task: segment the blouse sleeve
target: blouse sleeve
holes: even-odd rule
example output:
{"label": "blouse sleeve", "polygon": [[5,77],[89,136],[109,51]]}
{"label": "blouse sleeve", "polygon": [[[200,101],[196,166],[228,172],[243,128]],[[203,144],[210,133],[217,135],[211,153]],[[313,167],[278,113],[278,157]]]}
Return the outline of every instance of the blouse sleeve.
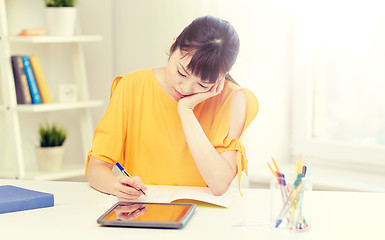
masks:
{"label": "blouse sleeve", "polygon": [[127,111],[123,111],[127,106],[127,99],[125,99],[126,94],[122,94],[125,90],[124,83],[126,81],[120,81],[123,77],[118,77],[113,80],[111,90],[110,101],[104,116],[103,117],[96,127],[92,142],[92,147],[88,154],[85,172],[87,177],[87,171],[89,163],[90,157],[91,156],[108,163],[115,164],[119,159],[123,159],[123,146],[127,129],[125,122],[127,121]]}
{"label": "blouse sleeve", "polygon": [[241,135],[239,139],[233,138],[227,138],[228,133],[230,124],[231,111],[232,97],[231,101],[227,101],[222,109],[218,118],[221,121],[215,121],[214,124],[213,129],[217,129],[217,130],[214,136],[213,144],[218,153],[233,150],[237,151],[237,165],[238,185],[241,196],[242,194],[240,187],[242,170],[244,170],[246,175],[248,175],[246,152],[242,139],[243,139],[243,135],[246,129],[254,119],[257,114],[259,109],[259,105],[257,99],[253,93],[249,89],[242,88],[247,97],[247,106],[245,123],[243,127]]}

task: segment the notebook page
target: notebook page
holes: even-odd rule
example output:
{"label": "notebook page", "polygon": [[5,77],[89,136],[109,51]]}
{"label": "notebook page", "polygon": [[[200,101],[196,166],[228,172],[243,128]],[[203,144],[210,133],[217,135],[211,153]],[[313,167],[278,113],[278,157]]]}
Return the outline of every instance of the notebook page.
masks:
{"label": "notebook page", "polygon": [[182,199],[191,199],[209,203],[220,206],[225,207],[230,207],[234,197],[234,195],[229,191],[220,196],[214,196],[208,188],[205,188],[201,189],[195,189],[193,190],[187,189],[176,191],[171,197],[170,202],[175,200]]}

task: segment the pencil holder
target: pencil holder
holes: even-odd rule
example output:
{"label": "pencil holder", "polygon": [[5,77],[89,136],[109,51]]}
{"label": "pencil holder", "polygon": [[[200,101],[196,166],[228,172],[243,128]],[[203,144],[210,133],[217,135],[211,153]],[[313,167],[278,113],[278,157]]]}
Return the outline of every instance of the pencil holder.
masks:
{"label": "pencil holder", "polygon": [[312,180],[311,176],[304,177],[300,174],[295,178],[292,176],[287,177],[282,174],[276,174],[276,176],[272,177],[270,184],[271,200],[270,199],[271,207],[271,226],[275,229],[281,229],[297,231],[305,231],[311,228],[311,210]]}

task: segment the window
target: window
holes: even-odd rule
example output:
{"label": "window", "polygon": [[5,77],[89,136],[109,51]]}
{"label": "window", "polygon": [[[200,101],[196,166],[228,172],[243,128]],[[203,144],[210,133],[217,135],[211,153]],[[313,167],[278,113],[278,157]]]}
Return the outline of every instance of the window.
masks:
{"label": "window", "polygon": [[383,13],[385,9],[385,4],[378,2],[371,2],[367,4],[349,2],[349,5],[332,2],[324,2],[298,10],[294,65],[293,120],[293,142],[292,149],[294,154],[301,154],[308,155],[316,160],[344,162],[360,164],[380,165],[385,166],[385,17]]}

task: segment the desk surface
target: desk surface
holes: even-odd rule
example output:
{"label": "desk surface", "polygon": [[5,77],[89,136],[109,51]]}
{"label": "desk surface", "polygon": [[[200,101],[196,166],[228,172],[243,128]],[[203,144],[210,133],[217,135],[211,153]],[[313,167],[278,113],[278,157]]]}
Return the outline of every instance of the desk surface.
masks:
{"label": "desk surface", "polygon": [[[135,238],[148,239],[210,239],[214,238],[223,239],[361,239],[371,236],[383,236],[382,224],[385,213],[385,193],[339,192],[313,191],[312,207],[312,228],[306,232],[296,232],[276,230],[269,227],[269,201],[270,195],[269,190],[259,189],[243,189],[244,197],[239,196],[236,189],[229,189],[235,193],[235,198],[230,208],[210,207],[206,205],[198,205],[197,211],[184,229],[177,230],[100,227],[95,220],[104,213],[111,205],[106,203],[106,195],[91,188],[87,183],[79,182],[10,180],[0,179],[0,185],[9,184],[34,190],[53,193],[55,197],[55,207],[39,209],[10,213],[0,214],[0,239],[42,239],[131,239]],[[184,187],[156,186],[149,186],[148,189],[165,190]]]}

